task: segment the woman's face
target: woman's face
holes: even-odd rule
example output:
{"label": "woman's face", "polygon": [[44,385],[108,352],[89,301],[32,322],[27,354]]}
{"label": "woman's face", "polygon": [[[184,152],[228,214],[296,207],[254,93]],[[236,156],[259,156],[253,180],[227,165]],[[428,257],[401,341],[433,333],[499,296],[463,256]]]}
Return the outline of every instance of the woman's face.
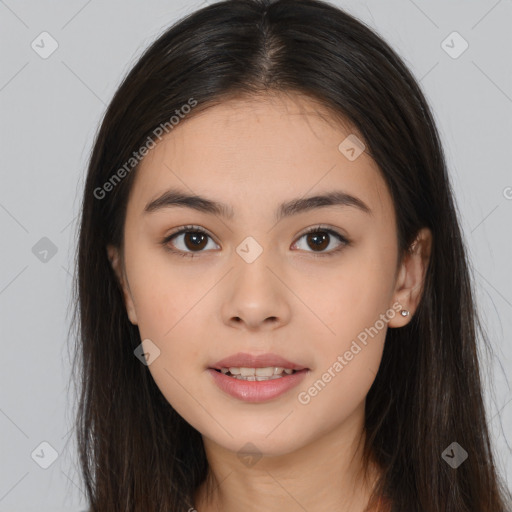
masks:
{"label": "woman's face", "polygon": [[[403,326],[408,320],[397,313],[400,307],[411,310],[397,264],[397,237],[393,205],[389,193],[374,161],[354,144],[350,131],[322,116],[313,102],[298,96],[277,96],[228,101],[182,121],[147,154],[137,172],[127,207],[122,264],[110,247],[113,264],[122,280],[129,319],[139,328],[144,351],[151,354],[149,369],[160,390],[175,410],[204,436],[224,448],[238,453],[249,441],[259,453],[274,455],[289,453],[337,430],[361,428],[365,398],[378,370],[387,328]],[[283,358],[305,371],[268,380],[243,381],[212,369],[218,361],[240,353],[252,355],[272,354]],[[195,201],[197,208],[158,199],[171,190],[184,196],[197,196],[225,205],[225,211],[216,210],[208,203]],[[285,367],[269,356],[245,367]],[[308,198],[336,193],[338,201],[322,199],[310,202]],[[168,238],[187,225],[187,232]]]}

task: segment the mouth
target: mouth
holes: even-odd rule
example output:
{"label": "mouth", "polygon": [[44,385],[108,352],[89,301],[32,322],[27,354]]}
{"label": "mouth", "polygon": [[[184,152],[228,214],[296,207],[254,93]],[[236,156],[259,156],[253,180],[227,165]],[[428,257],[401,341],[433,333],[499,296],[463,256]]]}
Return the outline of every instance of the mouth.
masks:
{"label": "mouth", "polygon": [[247,402],[263,402],[277,398],[299,385],[306,377],[310,369],[300,364],[292,362],[277,354],[269,353],[252,354],[239,352],[223,359],[207,367],[207,371],[218,388],[225,393],[239,400]]}

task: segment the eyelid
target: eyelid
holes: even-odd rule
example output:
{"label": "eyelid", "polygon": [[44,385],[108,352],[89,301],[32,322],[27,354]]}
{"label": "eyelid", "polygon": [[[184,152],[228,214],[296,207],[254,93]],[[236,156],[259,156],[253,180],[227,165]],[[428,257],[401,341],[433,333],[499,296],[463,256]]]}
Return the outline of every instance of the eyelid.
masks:
{"label": "eyelid", "polygon": [[206,229],[198,225],[185,225],[178,228],[166,236],[163,241],[169,241],[173,237],[177,235],[192,231],[193,232],[199,232],[207,235],[215,241],[215,237]]}
{"label": "eyelid", "polygon": [[349,241],[347,237],[338,231],[338,228],[332,227],[326,224],[318,224],[307,228],[299,235],[298,235],[297,239],[305,235],[313,232],[317,232],[321,231],[336,235],[348,242]]}

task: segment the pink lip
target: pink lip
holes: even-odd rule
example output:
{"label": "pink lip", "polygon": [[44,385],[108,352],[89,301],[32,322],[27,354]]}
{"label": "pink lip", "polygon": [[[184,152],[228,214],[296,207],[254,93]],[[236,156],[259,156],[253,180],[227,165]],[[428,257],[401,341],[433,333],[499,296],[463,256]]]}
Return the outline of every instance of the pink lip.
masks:
{"label": "pink lip", "polygon": [[[216,385],[223,391],[233,397],[248,402],[261,402],[275,398],[296,386],[301,382],[309,371],[308,369],[304,369],[277,379],[262,381],[245,381],[230,377],[210,367],[207,371],[212,377]],[[250,368],[256,366],[246,366]]]}
{"label": "pink lip", "polygon": [[[287,360],[275,354],[270,353],[255,355],[244,353],[237,353],[221,360],[209,367],[220,370],[222,368],[236,367],[255,368],[271,367],[272,366],[293,369],[299,371],[305,369],[305,367],[299,364]],[[275,379],[274,382],[282,379]]]}

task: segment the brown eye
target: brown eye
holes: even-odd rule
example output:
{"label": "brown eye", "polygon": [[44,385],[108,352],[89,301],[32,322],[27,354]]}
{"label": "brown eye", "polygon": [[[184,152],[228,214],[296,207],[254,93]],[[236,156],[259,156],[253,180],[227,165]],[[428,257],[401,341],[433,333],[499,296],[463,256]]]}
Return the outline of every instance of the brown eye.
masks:
{"label": "brown eye", "polygon": [[194,256],[194,253],[206,252],[203,250],[208,247],[208,241],[213,241],[210,235],[198,227],[190,226],[186,226],[179,231],[165,238],[162,243],[170,251],[183,256]]}
{"label": "brown eye", "polygon": [[[307,240],[305,246],[297,248],[310,252],[316,253],[320,256],[333,254],[344,248],[344,246],[349,245],[349,241],[339,233],[331,229],[323,228],[318,226],[312,228],[302,235],[299,240],[303,239]],[[300,246],[299,242],[295,242],[294,246]],[[334,248],[330,245],[334,242]],[[330,246],[331,246],[330,250],[326,250]],[[337,239],[338,244],[335,243]]]}

